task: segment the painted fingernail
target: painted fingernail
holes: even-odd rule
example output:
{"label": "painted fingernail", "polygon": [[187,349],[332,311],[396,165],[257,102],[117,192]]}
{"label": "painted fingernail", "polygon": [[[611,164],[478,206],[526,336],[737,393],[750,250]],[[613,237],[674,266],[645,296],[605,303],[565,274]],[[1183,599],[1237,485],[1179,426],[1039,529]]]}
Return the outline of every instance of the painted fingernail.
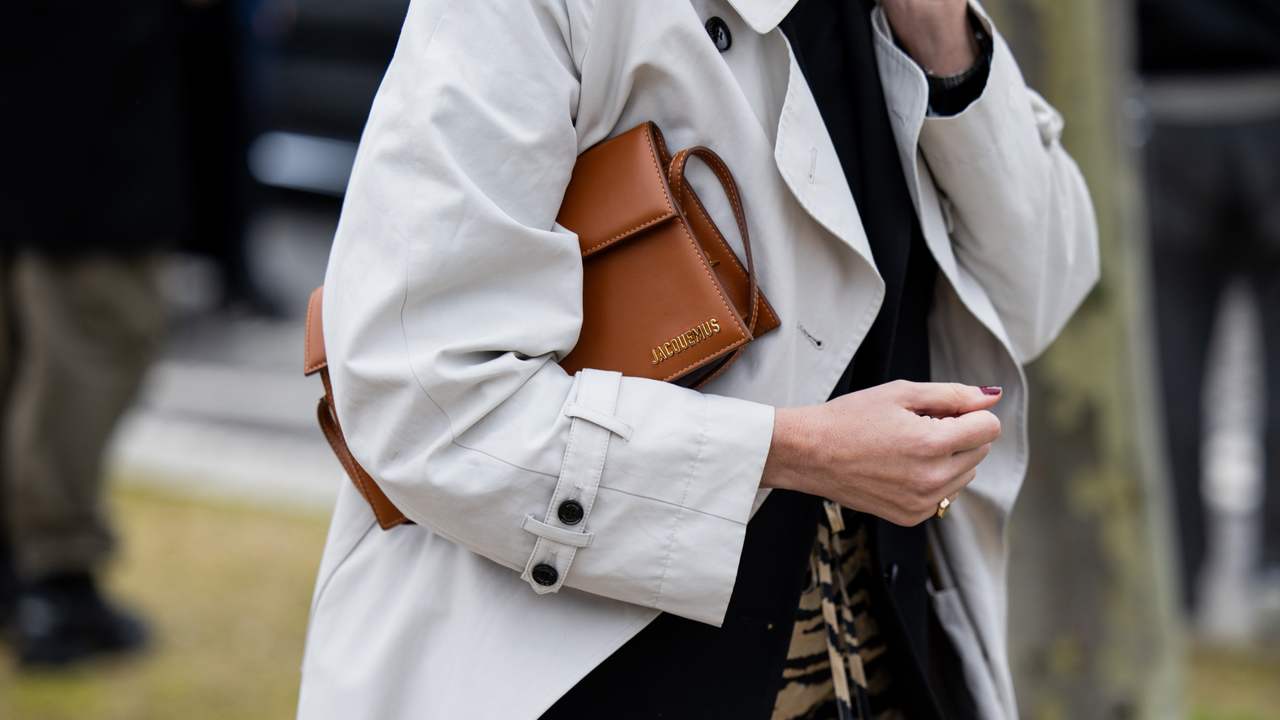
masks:
{"label": "painted fingernail", "polygon": [[1002,388],[999,386],[983,386],[979,388],[984,395],[993,396],[1000,395],[1002,392]]}

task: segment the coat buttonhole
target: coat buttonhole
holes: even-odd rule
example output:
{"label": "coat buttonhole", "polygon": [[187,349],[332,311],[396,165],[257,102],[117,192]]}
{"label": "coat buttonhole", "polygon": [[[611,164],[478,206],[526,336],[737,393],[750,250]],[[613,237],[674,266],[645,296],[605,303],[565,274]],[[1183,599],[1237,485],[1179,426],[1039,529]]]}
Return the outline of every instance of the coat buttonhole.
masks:
{"label": "coat buttonhole", "polygon": [[811,159],[808,177],[808,182],[813,185],[815,178],[817,155],[816,147],[811,149]]}
{"label": "coat buttonhole", "polygon": [[946,230],[949,235],[955,233],[954,212],[954,208],[949,198],[944,196],[940,198],[940,204],[945,224]]}
{"label": "coat buttonhole", "polygon": [[797,323],[797,327],[804,337],[817,349],[821,350],[824,346],[824,342],[813,335],[809,332],[801,325]]}

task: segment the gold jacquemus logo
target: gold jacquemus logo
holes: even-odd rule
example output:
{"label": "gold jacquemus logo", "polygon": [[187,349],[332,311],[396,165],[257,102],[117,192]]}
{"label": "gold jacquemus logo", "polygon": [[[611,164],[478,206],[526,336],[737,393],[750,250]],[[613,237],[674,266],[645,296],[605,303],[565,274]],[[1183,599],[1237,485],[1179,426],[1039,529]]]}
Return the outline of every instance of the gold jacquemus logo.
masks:
{"label": "gold jacquemus logo", "polygon": [[665,342],[651,350],[653,358],[652,364],[656,365],[669,358],[721,331],[720,327],[716,318],[712,318],[707,321]]}

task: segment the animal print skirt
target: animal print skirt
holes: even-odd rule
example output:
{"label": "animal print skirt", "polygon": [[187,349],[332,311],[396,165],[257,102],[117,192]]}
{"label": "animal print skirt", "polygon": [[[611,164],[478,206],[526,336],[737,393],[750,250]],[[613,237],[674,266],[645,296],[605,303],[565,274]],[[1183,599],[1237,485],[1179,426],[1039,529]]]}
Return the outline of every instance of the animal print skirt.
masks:
{"label": "animal print skirt", "polygon": [[843,514],[840,505],[827,501],[811,557],[811,582],[800,601],[781,686],[771,720],[901,720],[904,716],[899,708],[883,706],[892,682],[885,642],[871,609],[870,583],[874,565],[871,558],[870,525],[861,513]]}

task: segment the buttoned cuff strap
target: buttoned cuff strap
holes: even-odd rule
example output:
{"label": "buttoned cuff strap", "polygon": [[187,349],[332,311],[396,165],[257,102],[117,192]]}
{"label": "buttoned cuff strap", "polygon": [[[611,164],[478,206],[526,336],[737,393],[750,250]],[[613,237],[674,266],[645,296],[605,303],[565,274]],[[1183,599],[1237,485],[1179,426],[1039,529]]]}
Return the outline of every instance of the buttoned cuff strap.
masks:
{"label": "buttoned cuff strap", "polygon": [[[587,369],[579,373],[576,399],[565,406],[564,414],[572,419],[561,473],[543,522],[529,515],[521,520],[521,528],[539,537],[522,576],[538,594],[557,592],[564,583],[577,550],[590,546],[593,536],[586,527],[598,488],[611,435],[627,440],[632,436],[632,427],[613,416],[622,378],[621,373]],[[572,512],[561,512],[569,506]]]}
{"label": "buttoned cuff strap", "polygon": [[521,523],[522,529],[547,540],[569,546],[581,548],[590,546],[594,536],[592,532],[577,532],[550,525],[542,522],[531,516],[526,516]]}
{"label": "buttoned cuff strap", "polygon": [[569,417],[578,418],[591,422],[619,436],[625,441],[629,441],[632,434],[632,427],[611,416],[577,403],[567,405],[564,414]]}

